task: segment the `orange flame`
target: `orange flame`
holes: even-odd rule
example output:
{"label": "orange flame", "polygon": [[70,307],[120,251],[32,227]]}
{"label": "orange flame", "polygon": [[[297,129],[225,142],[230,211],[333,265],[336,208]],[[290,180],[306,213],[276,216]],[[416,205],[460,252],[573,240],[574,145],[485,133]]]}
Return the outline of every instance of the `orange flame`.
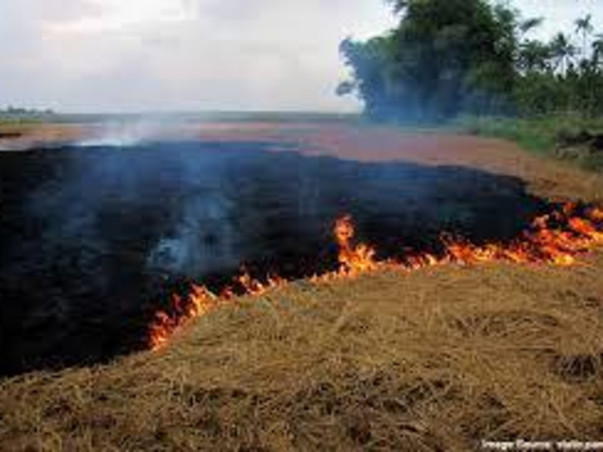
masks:
{"label": "orange flame", "polygon": [[174,295],[172,299],[172,304],[171,315],[164,312],[160,312],[156,314],[155,319],[151,326],[149,342],[152,349],[157,349],[161,348],[167,343],[173,332],[193,318],[201,317],[218,305],[220,300],[204,286],[192,285],[190,293],[186,299],[182,299],[179,295]]}
{"label": "orange flame", "polygon": [[[471,265],[493,262],[509,262],[519,264],[538,263],[568,266],[575,264],[579,256],[603,244],[603,209],[598,207],[582,208],[572,202],[549,214],[535,219],[530,227],[517,239],[507,244],[491,243],[480,246],[447,236],[442,239],[446,251],[442,256],[426,253],[406,257],[397,261],[378,261],[375,248],[363,243],[355,243],[356,230],[351,215],[346,215],[336,220],[333,231],[338,248],[339,270],[315,276],[310,280],[318,284],[341,279],[352,279],[362,274],[386,268],[398,269],[410,271],[438,265],[452,264]],[[194,318],[200,317],[233,298],[233,288],[226,287],[218,297],[204,286],[193,285],[189,295],[185,298],[174,296],[169,312],[158,312],[150,328],[149,345],[154,350],[162,348],[177,330]],[[276,287],[286,285],[289,281],[276,276],[268,277],[265,282],[254,279],[244,268],[241,275],[233,281],[246,295],[259,296]]]}
{"label": "orange flame", "polygon": [[375,256],[376,252],[374,248],[362,243],[355,246],[352,243],[355,233],[355,228],[351,215],[346,215],[336,221],[334,228],[334,233],[336,241],[339,247],[339,251],[340,275],[351,277],[368,271],[375,270],[378,266]]}

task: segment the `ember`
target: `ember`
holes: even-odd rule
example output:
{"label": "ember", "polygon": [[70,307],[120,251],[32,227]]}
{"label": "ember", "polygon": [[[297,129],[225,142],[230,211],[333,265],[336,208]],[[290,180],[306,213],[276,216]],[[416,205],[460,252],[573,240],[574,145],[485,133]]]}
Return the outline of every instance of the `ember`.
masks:
{"label": "ember", "polygon": [[[442,240],[446,251],[440,255],[421,253],[388,260],[377,260],[375,248],[363,243],[355,243],[356,230],[352,217],[348,214],[336,220],[333,231],[338,248],[339,269],[315,276],[310,280],[316,284],[345,279],[352,279],[366,273],[384,269],[411,271],[433,266],[446,264],[471,265],[493,262],[509,262],[519,264],[551,264],[561,266],[575,265],[578,256],[590,251],[603,243],[603,210],[594,206],[585,207],[570,202],[546,215],[536,218],[528,229],[518,238],[508,243],[489,243],[479,246],[454,237],[443,235]],[[203,286],[193,285],[187,297],[174,296],[169,313],[161,311],[157,314],[150,328],[149,346],[154,350],[162,348],[177,330],[194,318],[202,316],[233,298],[232,287],[226,287],[218,297]],[[245,270],[234,282],[246,295],[255,296],[260,295],[273,288],[286,285],[289,281],[276,277],[270,277],[263,282],[254,278]]]}

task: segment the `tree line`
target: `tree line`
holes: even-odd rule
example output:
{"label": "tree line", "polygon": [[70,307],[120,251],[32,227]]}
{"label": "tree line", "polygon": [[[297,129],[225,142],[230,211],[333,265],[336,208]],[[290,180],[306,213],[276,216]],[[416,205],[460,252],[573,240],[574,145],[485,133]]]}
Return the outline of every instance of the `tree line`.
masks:
{"label": "tree line", "polygon": [[496,115],[543,116],[557,114],[567,114],[591,117],[603,115],[603,35],[595,32],[591,15],[578,18],[573,29],[558,33],[548,41],[534,39],[530,35],[544,22],[542,18],[523,18],[518,11],[502,3],[492,3],[487,0],[389,0],[399,19],[398,27],[383,35],[359,42],[347,37],[340,45],[340,51],[350,71],[350,79],[339,84],[337,91],[340,95],[357,94],[364,103],[366,113],[370,118],[434,122],[443,121],[462,115]]}
{"label": "tree line", "polygon": [[11,117],[19,117],[36,116],[51,115],[55,112],[51,109],[39,109],[31,108],[17,107],[9,105],[8,107],[4,108],[0,108],[0,116]]}

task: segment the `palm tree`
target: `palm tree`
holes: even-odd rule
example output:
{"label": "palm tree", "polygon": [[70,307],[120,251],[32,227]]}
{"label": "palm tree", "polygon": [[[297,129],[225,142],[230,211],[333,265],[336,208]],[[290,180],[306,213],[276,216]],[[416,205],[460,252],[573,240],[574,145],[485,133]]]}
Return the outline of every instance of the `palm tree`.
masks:
{"label": "palm tree", "polygon": [[593,66],[598,67],[601,61],[601,57],[603,56],[603,34],[597,34],[594,41],[591,43],[593,54]]}
{"label": "palm tree", "polygon": [[574,56],[576,55],[576,48],[571,43],[568,37],[564,33],[560,32],[553,39],[550,45],[551,52],[553,57],[556,61],[556,68],[564,75],[566,74],[568,66],[572,61]]}
{"label": "palm tree", "polygon": [[544,21],[544,18],[540,17],[536,17],[538,18],[530,18],[523,21],[519,24],[519,29],[522,35],[525,35],[534,29],[540,27]]}
{"label": "palm tree", "polygon": [[594,28],[592,22],[592,16],[593,15],[589,14],[581,18],[579,18],[575,21],[576,29],[576,33],[582,36],[583,41],[583,45],[582,49],[584,57],[586,57],[587,50],[587,42],[589,35],[593,34]]}
{"label": "palm tree", "polygon": [[548,61],[551,57],[551,47],[539,41],[534,40],[530,40],[522,43],[519,50],[519,67],[527,72],[540,71],[545,71],[549,69]]}

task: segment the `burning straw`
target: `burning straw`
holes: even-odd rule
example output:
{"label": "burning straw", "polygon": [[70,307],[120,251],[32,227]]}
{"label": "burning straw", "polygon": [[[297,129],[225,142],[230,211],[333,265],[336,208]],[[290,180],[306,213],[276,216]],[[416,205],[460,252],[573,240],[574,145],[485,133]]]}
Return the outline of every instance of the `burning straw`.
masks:
{"label": "burning straw", "polygon": [[[585,206],[574,203],[567,203],[548,214],[535,219],[527,230],[510,243],[490,243],[478,246],[463,240],[444,235],[442,239],[445,250],[441,255],[422,253],[404,256],[398,259],[377,260],[377,249],[367,244],[355,242],[356,231],[352,216],[345,215],[335,221],[333,232],[339,251],[338,256],[339,266],[337,270],[314,276],[309,279],[314,283],[320,284],[338,280],[352,279],[364,274],[385,269],[407,271],[414,271],[438,265],[472,265],[493,262],[509,262],[517,264],[550,264],[560,266],[570,266],[577,263],[577,258],[603,244],[603,209],[595,206]],[[175,332],[195,318],[203,316],[219,306],[229,302],[235,297],[233,287],[247,295],[258,296],[271,289],[283,286],[291,282],[282,278],[273,276],[261,280],[253,278],[247,271],[233,281],[234,285],[226,287],[217,295],[203,285],[193,284],[189,293],[185,298],[174,294],[170,309],[156,314],[149,331],[149,347],[155,351],[166,345]]]}

